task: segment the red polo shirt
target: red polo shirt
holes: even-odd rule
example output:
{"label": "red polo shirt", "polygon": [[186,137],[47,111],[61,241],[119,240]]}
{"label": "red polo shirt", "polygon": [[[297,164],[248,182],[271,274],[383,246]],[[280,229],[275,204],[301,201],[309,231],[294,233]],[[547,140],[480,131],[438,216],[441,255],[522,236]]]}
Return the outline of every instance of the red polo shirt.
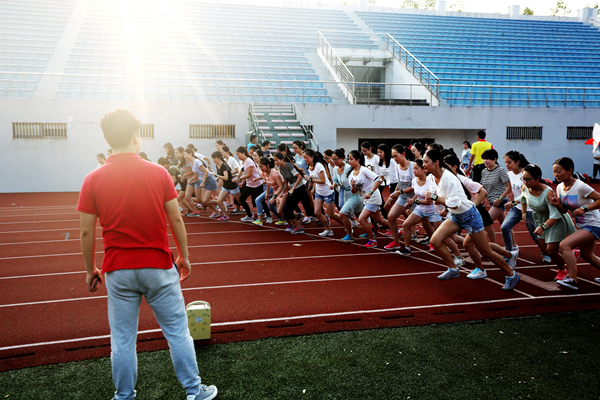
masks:
{"label": "red polo shirt", "polygon": [[103,230],[102,235],[105,251],[102,267],[103,273],[121,269],[156,268],[167,269],[172,267],[174,257],[169,248],[164,203],[177,197],[170,175],[164,167],[144,160],[137,153],[122,153],[109,156],[104,166],[89,173],[85,178],[81,188],[77,210],[86,213],[98,216]]}

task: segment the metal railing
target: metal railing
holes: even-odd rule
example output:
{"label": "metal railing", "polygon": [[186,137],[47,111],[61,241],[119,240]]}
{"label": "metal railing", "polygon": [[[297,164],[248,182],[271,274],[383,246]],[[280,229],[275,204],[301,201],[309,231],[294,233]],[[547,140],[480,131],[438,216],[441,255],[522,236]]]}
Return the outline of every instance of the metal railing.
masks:
{"label": "metal railing", "polygon": [[400,63],[405,65],[406,67],[435,97],[439,99],[439,93],[438,88],[439,82],[439,78],[424,65],[402,45],[389,34],[386,35],[385,40],[387,48]]}
{"label": "metal railing", "polygon": [[296,115],[296,119],[300,122],[300,125],[305,133],[310,145],[309,147],[316,151],[319,151],[319,144],[311,129],[308,129],[308,125],[305,122],[296,104],[291,104],[292,112]]}
{"label": "metal railing", "polygon": [[[392,93],[396,89],[402,89],[405,95],[396,98],[411,100],[428,100],[430,105],[435,105],[433,93],[439,93],[440,106],[568,107],[600,107],[600,87],[507,86],[493,85],[458,84],[448,83],[431,85],[434,90],[427,92],[428,96],[418,95],[424,85],[417,83],[342,82],[338,81],[190,78],[56,74],[5,72],[0,71],[0,100],[11,98],[32,98],[50,100],[62,99],[73,100],[122,101],[131,100],[146,101],[215,102],[272,103],[298,103],[307,104],[331,102],[323,86],[330,84],[348,84],[355,88],[359,86],[364,87],[367,98],[354,95],[357,102],[369,102],[370,93],[385,87],[385,93]],[[36,79],[48,74],[55,83],[53,90],[38,96]],[[58,90],[60,82],[66,79],[77,79],[78,89]],[[104,85],[102,89],[85,89],[87,84],[96,85]],[[309,94],[316,90],[315,85],[321,85],[321,95]],[[393,105],[394,98],[386,98],[388,104]],[[124,86],[132,86],[131,91],[123,91]],[[380,105],[382,99],[376,99]]]}
{"label": "metal railing", "polygon": [[258,142],[260,143],[265,141],[266,139],[264,135],[264,133],[259,127],[259,125],[257,121],[258,119],[256,115],[256,111],[254,110],[254,106],[253,104],[249,104],[248,110],[249,118],[251,125],[251,132],[252,132],[257,135]]}
{"label": "metal railing", "polygon": [[318,32],[318,49],[323,55],[331,67],[342,81],[342,85],[346,88],[350,103],[354,104],[355,100],[354,91],[354,81],[355,79],[353,75],[342,60],[337,55],[330,44],[325,38],[321,32]]}

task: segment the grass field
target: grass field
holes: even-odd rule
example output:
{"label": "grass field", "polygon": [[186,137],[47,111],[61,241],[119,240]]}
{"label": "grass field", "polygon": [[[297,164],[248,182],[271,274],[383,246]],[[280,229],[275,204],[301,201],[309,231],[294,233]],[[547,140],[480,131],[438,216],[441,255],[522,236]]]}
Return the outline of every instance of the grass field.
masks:
{"label": "grass field", "polygon": [[[197,347],[197,354],[203,383],[217,385],[219,389],[218,399],[545,399],[600,399],[600,311],[429,326],[357,331],[272,339]],[[110,358],[9,371],[0,374],[0,397],[8,399],[65,399],[109,400],[114,390],[111,379]],[[185,399],[185,394],[175,377],[168,351],[139,353],[138,399]]]}

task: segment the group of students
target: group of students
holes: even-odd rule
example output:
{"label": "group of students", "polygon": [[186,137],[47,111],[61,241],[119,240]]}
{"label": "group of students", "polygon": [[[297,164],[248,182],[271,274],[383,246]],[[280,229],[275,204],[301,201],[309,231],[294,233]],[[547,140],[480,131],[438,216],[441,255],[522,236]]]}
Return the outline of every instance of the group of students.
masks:
{"label": "group of students", "polygon": [[[416,241],[417,226],[421,224],[427,235],[421,242],[441,257],[448,268],[438,278],[443,281],[459,276],[464,263],[459,246],[467,251],[476,268],[466,276],[472,280],[487,277],[481,258],[486,257],[505,273],[506,280],[502,290],[513,290],[520,277],[514,269],[519,252],[512,230],[522,220],[542,253],[542,262],[555,264],[559,269],[555,279],[559,285],[578,290],[577,257],[581,257],[600,270],[600,258],[594,255],[595,242],[600,236],[600,193],[573,176],[574,164],[568,157],[559,158],[553,165],[553,173],[558,184],[556,194],[542,177],[541,169],[515,150],[504,154],[504,167],[498,163],[499,154],[492,147],[481,155],[485,166],[481,172],[481,182],[476,182],[465,175],[464,158],[438,144],[413,143],[409,148],[397,143],[391,149],[384,143],[375,148],[368,142],[361,143],[360,150],[353,150],[346,154],[344,149],[327,150],[322,153],[307,148],[303,141],[294,141],[291,148],[281,143],[273,153],[269,143],[240,146],[235,151],[236,158],[221,140],[209,159],[192,146],[175,148],[168,142],[164,147],[166,155],[157,161],[169,170],[175,185],[180,185],[179,201],[184,214],[190,217],[199,216],[199,207],[212,211],[209,217],[228,222],[231,215],[246,213],[241,220],[260,226],[267,224],[286,225],[286,231],[292,234],[304,233],[303,225],[314,221],[323,226],[322,237],[334,237],[331,220],[344,226],[345,234],[340,240],[348,244],[355,241],[353,228],[362,227],[368,248],[378,247],[375,233],[379,230],[393,240],[383,247],[405,257],[412,254],[411,242]],[[496,219],[500,223],[504,246],[498,245],[492,225]],[[569,210],[575,219],[577,229],[569,215]],[[404,216],[404,222],[399,227],[399,217]]]}

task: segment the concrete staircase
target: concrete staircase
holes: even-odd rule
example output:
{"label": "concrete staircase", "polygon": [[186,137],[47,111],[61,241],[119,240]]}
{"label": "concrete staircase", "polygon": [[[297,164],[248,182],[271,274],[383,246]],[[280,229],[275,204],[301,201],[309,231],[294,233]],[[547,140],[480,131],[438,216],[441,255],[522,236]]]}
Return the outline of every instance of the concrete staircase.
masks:
{"label": "concrete staircase", "polygon": [[[317,53],[306,53],[305,55],[321,81],[334,81],[336,80],[332,75],[319,57]],[[324,85],[328,94],[332,99],[334,104],[349,104],[347,100],[342,91],[336,83],[328,83]]]}

